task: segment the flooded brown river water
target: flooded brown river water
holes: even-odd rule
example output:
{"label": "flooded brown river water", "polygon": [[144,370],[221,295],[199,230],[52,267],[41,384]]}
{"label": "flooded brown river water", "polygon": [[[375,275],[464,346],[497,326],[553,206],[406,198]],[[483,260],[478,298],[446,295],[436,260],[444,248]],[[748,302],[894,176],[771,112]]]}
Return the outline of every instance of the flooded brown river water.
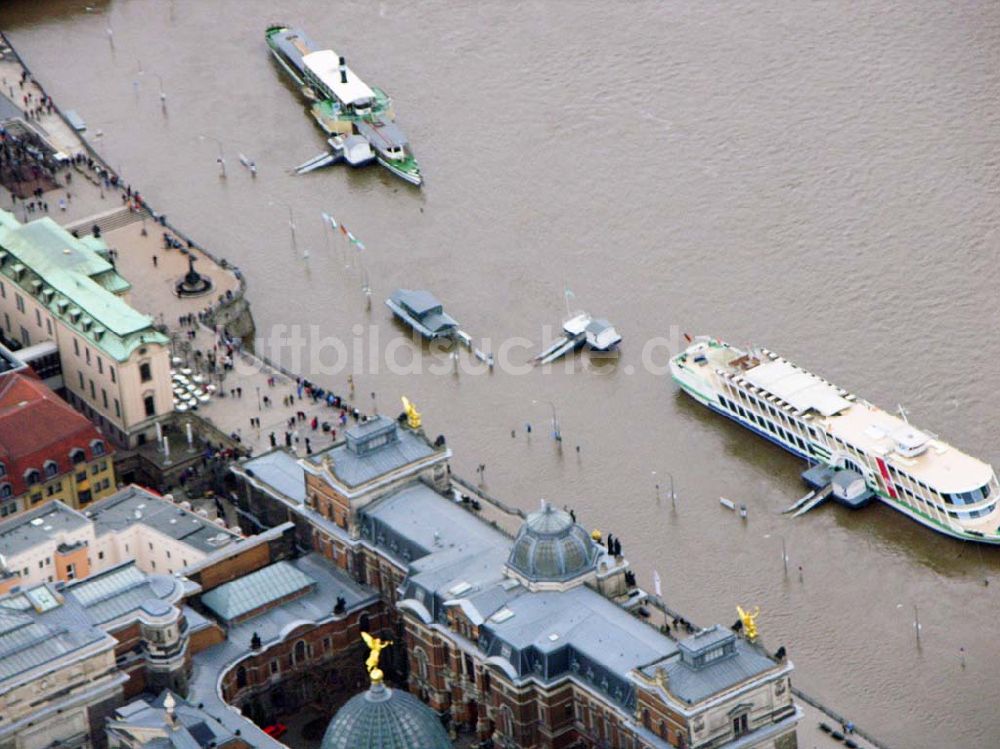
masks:
{"label": "flooded brown river water", "polygon": [[[538,349],[542,326],[561,323],[567,286],[577,306],[610,319],[625,337],[620,359],[572,372],[417,375],[365,371],[354,376],[360,393],[395,414],[402,393],[419,405],[429,431],[448,435],[458,472],[472,479],[482,462],[489,492],[529,510],[545,497],[620,537],[645,586],[658,569],[668,601],[700,622],[736,620],[735,605],[760,605],[762,637],[771,648],[784,643],[797,667],[796,682],[895,747],[1000,747],[996,710],[1000,679],[1000,550],[951,542],[879,504],[854,513],[829,505],[793,521],[779,512],[802,494],[801,462],[693,403],[642,360],[647,340],[683,331],[764,345],[890,410],[902,402],[914,423],[999,466],[1000,424],[997,419],[1000,219],[1000,7],[994,3],[683,3],[552,0],[533,2],[301,1],[7,2],[0,9],[0,24],[58,105],[79,111],[98,150],[180,228],[244,269],[260,335],[279,325],[319,326],[319,335],[345,338],[360,324],[365,351],[404,336],[381,302],[397,286],[432,289],[477,341],[527,336]],[[428,181],[419,192],[376,167],[354,173],[340,166],[297,178],[289,170],[320,151],[324,141],[264,45],[263,30],[273,20],[304,28],[318,43],[338,48],[362,77],[388,90]],[[343,221],[368,249],[344,263],[344,243],[323,231],[322,210]],[[749,505],[746,524],[718,505],[721,495]],[[561,453],[547,432],[553,403],[565,438]],[[359,286],[363,261],[375,293],[368,313]],[[230,177],[219,180],[214,138],[222,142]],[[257,161],[256,181],[237,164],[240,151]],[[913,606],[923,623],[922,649],[914,645]],[[347,372],[314,378],[344,390]],[[676,481],[676,511],[666,498],[670,472]],[[789,576],[782,574],[781,537],[791,558]],[[167,95],[167,115],[160,111],[158,75]],[[297,230],[294,249],[287,224],[290,205]]]}

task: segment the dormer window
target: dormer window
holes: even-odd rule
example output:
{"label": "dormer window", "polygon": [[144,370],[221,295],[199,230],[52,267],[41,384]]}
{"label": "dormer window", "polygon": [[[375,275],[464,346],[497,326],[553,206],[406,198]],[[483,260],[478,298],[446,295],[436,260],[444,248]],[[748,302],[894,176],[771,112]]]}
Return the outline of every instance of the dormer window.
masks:
{"label": "dormer window", "polygon": [[348,430],[346,434],[346,446],[348,451],[356,455],[365,455],[391,443],[399,441],[395,421],[380,416],[366,423]]}
{"label": "dormer window", "polygon": [[712,664],[736,653],[736,635],[716,625],[681,641],[679,645],[682,661],[686,665],[697,670]]}
{"label": "dormer window", "polygon": [[45,477],[50,478],[55,477],[58,473],[58,464],[53,460],[49,460],[45,462],[44,467]]}
{"label": "dormer window", "polygon": [[84,450],[80,448],[76,448],[70,452],[69,456],[72,464],[77,465],[80,463],[85,462],[86,458]]}
{"label": "dormer window", "polygon": [[30,486],[35,485],[41,482],[41,476],[40,472],[36,469],[30,469],[25,472],[25,479],[26,483]]}
{"label": "dormer window", "polygon": [[101,456],[105,454],[105,447],[103,442],[99,440],[94,440],[91,444],[91,449],[94,456]]}

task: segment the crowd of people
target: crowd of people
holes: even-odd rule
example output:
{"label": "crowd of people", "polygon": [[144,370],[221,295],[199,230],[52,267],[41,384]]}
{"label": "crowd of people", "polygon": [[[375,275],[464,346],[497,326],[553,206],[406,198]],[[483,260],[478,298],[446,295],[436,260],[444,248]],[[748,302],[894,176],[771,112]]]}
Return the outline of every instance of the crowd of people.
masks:
{"label": "crowd of people", "polygon": [[41,209],[36,203],[43,193],[58,186],[57,171],[63,167],[65,163],[56,160],[53,153],[41,140],[37,135],[29,131],[18,132],[6,125],[0,125],[0,183],[14,196],[15,204],[18,199],[30,202],[32,213],[36,208]]}

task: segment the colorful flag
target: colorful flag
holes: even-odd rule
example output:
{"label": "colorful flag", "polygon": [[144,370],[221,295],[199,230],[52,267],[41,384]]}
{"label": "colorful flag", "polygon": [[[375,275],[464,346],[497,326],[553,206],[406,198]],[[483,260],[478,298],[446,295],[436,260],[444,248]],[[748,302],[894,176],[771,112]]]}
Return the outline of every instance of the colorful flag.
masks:
{"label": "colorful flag", "polygon": [[348,240],[353,243],[357,241],[355,236],[350,232],[348,230],[347,234]]}
{"label": "colorful flag", "polygon": [[341,223],[339,227],[340,231],[346,236],[349,234],[348,229],[347,231],[346,226]]}
{"label": "colorful flag", "polygon": [[360,241],[356,241],[355,244],[356,247],[359,252],[363,251],[366,247]]}
{"label": "colorful flag", "polygon": [[565,287],[564,293],[567,300],[575,298],[575,294],[570,289],[566,288]]}
{"label": "colorful flag", "polygon": [[654,569],[653,576],[654,587],[657,597],[662,598],[661,579],[658,572]]}
{"label": "colorful flag", "polygon": [[325,222],[328,222],[333,229],[338,229],[338,224],[334,217],[324,212],[321,214]]}

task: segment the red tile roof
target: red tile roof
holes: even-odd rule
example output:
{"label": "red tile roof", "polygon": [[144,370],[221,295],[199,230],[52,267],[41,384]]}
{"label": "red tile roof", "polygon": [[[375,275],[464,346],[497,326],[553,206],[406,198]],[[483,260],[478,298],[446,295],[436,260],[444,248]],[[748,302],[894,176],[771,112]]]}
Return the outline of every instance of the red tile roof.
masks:
{"label": "red tile roof", "polygon": [[100,443],[106,455],[112,454],[112,447],[89,420],[70,406],[31,373],[24,374],[16,372],[0,378],[0,460],[6,473],[0,480],[0,487],[7,482],[13,487],[12,496],[18,496],[28,489],[25,473],[33,469],[40,473],[42,482],[46,480],[45,464],[50,460],[56,463],[56,475],[64,474],[72,470],[71,453],[77,449],[83,450],[86,461],[96,457],[94,450],[96,443]]}

